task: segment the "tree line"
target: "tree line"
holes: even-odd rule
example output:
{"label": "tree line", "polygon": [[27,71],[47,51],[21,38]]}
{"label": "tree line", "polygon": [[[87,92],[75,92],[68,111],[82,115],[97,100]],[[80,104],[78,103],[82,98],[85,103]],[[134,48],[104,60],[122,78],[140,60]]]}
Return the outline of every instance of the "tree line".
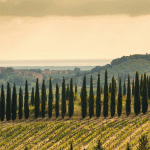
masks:
{"label": "tree line", "polygon": [[[127,92],[126,89],[126,84],[124,80],[123,93],[122,95],[122,86],[121,77],[120,75],[119,83],[118,100],[116,100],[117,90],[116,80],[113,75],[112,82],[108,85],[108,74],[106,68],[105,73],[105,80],[104,89],[103,94],[104,92],[103,109],[103,115],[106,119],[108,116],[108,94],[111,93],[110,102],[110,109],[111,117],[114,117],[117,103],[117,113],[120,118],[122,111],[122,96],[127,95],[126,100],[126,115],[129,116],[131,112],[131,92],[130,75],[128,74]],[[134,112],[137,116],[141,112],[141,108],[144,115],[148,110],[148,99],[150,99],[150,75],[149,79],[144,72],[144,79],[142,74],[141,79],[139,84],[139,73],[140,72],[136,71],[135,78],[132,82],[132,94],[134,97]],[[13,88],[12,99],[11,96],[11,90],[9,82],[7,84],[7,90],[6,105],[5,102],[5,95],[3,83],[1,87],[0,104],[0,117],[2,122],[5,118],[5,114],[8,122],[10,119],[14,120],[16,119],[17,105],[17,99],[16,88],[15,83]],[[75,87],[75,93],[73,90],[73,78],[70,79],[70,85],[68,84],[66,88],[65,79],[63,76],[62,88],[61,109],[61,114],[63,119],[66,114],[66,100],[70,101],[69,102],[68,109],[69,118],[73,117],[74,111],[74,104],[75,96],[77,93],[77,83]],[[31,98],[31,105],[34,106],[34,110],[35,118],[37,119],[41,113],[43,119],[45,116],[45,108],[47,101],[47,96],[46,91],[45,80],[43,79],[41,95],[41,99],[39,93],[39,88],[38,77],[36,83],[36,90],[34,94],[34,87],[32,87]],[[81,114],[84,119],[87,115],[87,100],[89,100],[89,117],[92,118],[94,114],[94,100],[93,83],[93,79],[91,74],[90,83],[89,99],[87,99],[86,80],[86,74],[83,78],[83,83],[80,94],[81,100]],[[27,120],[29,116],[29,106],[28,99],[29,101],[28,83],[26,79],[25,88],[24,105],[23,102],[23,92],[20,86],[19,93],[19,107],[18,118],[22,120],[23,114],[23,105],[24,107],[24,116]],[[101,116],[102,105],[101,100],[102,89],[100,85],[100,72],[99,70],[97,83],[96,100],[96,116],[97,118]],[[50,119],[52,117],[53,103],[53,95],[52,80],[50,77],[49,82],[49,87],[48,110],[48,115]],[[56,118],[59,117],[59,100],[60,102],[59,90],[60,88],[56,82],[56,93],[55,98],[56,96],[55,106],[54,104],[55,110]],[[41,111],[39,110],[41,105]],[[141,107],[142,104],[142,109]]]}

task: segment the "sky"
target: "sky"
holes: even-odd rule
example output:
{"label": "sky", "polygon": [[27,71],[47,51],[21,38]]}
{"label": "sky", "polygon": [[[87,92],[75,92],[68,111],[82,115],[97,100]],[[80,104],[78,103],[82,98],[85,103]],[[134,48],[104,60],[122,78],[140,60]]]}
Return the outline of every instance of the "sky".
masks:
{"label": "sky", "polygon": [[0,0],[0,60],[43,60],[88,59],[113,59],[136,54],[143,54],[150,53],[150,1],[146,0],[118,0],[60,0],[35,0],[37,1],[29,0]]}

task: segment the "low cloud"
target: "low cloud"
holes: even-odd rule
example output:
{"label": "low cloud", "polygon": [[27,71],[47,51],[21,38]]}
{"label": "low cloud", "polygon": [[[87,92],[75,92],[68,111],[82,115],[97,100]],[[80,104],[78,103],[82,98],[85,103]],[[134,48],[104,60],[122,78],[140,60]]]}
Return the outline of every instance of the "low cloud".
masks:
{"label": "low cloud", "polygon": [[150,14],[150,1],[144,0],[137,0],[139,1],[134,0],[130,0],[126,1],[120,0],[121,1],[113,0],[105,1],[100,0],[96,0],[92,2],[88,0],[78,0],[74,1],[68,0],[21,0],[0,0],[0,16],[29,16],[33,17],[54,16],[76,16],[81,17],[79,16],[99,15],[108,15],[125,14],[133,17],[136,16],[145,15]]}

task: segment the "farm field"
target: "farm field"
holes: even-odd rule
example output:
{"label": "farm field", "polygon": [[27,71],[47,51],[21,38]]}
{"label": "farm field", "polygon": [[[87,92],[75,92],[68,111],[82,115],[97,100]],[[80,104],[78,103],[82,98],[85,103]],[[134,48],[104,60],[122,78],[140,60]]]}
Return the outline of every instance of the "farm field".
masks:
{"label": "farm field", "polygon": [[[126,143],[129,142],[133,150],[138,146],[138,140],[142,133],[146,133],[150,144],[150,105],[147,113],[142,115],[142,113],[137,116],[135,116],[133,109],[133,105],[134,99],[132,95],[131,100],[131,115],[128,117],[126,117],[125,110],[125,104],[126,96],[123,96],[123,114],[119,119],[116,112],[114,119],[110,117],[110,109],[109,114],[107,121],[103,116],[103,101],[102,102],[102,106],[101,117],[97,119],[95,116],[90,119],[88,116],[83,120],[81,116],[81,112],[80,99],[75,100],[74,103],[75,109],[73,117],[69,119],[68,112],[68,100],[67,103],[67,113],[64,119],[62,119],[61,114],[61,100],[60,103],[60,113],[58,118],[56,119],[55,115],[55,111],[53,109],[53,115],[50,120],[46,111],[46,118],[39,117],[38,119],[34,119],[34,107],[32,106],[29,107],[30,112],[28,121],[23,118],[22,120],[17,119],[13,122],[12,120],[8,121],[4,120],[0,126],[0,150],[24,150],[25,146],[32,150],[47,150],[49,149],[54,150],[58,149],[69,150],[71,141],[73,144],[73,149],[76,150],[82,149],[91,150],[97,145],[97,140],[100,139],[104,148],[108,150],[124,150],[126,147]],[[103,100],[103,95],[102,93],[101,98]],[[116,97],[116,103],[117,101],[117,95]]]}

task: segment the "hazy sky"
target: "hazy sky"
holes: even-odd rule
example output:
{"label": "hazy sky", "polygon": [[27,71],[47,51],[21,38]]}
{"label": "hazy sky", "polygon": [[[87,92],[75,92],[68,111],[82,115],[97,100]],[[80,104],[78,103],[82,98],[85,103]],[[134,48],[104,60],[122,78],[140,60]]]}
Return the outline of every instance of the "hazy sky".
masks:
{"label": "hazy sky", "polygon": [[0,0],[0,60],[25,60],[48,59],[84,59],[115,58],[124,56],[128,56],[131,54],[143,54],[150,53],[150,2],[145,0],[131,1],[133,0],[119,0],[121,1],[113,0],[74,0],[23,0]]}

